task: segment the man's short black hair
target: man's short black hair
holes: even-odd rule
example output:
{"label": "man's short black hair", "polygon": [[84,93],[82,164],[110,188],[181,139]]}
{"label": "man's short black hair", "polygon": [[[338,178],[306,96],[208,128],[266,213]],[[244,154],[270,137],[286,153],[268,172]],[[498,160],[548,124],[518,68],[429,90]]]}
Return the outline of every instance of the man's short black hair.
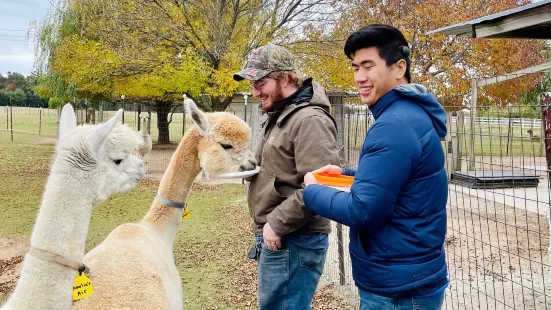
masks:
{"label": "man's short black hair", "polygon": [[407,41],[402,33],[396,28],[389,25],[375,24],[371,24],[363,27],[349,36],[345,44],[344,51],[345,55],[352,60],[353,56],[356,51],[364,48],[377,47],[381,58],[385,60],[387,67],[397,62],[401,59],[405,60],[407,65],[405,75],[408,82],[411,82],[411,77],[410,68],[411,64],[410,55],[410,50]]}

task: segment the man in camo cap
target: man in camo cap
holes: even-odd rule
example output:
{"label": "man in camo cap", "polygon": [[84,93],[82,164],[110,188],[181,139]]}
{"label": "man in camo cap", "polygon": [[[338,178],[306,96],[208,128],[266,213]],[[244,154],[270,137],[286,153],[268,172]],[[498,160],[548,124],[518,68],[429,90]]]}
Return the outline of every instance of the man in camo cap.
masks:
{"label": "man in camo cap", "polygon": [[276,45],[270,44],[254,50],[250,53],[248,61],[244,69],[234,75],[235,81],[240,81],[244,79],[253,80],[259,80],[267,75],[271,72],[282,71],[296,71],[296,68],[293,55],[288,50]]}
{"label": "man in camo cap", "polygon": [[330,113],[330,104],[324,89],[310,78],[302,81],[297,71],[294,59],[290,52],[279,46],[270,44],[251,51],[244,68],[233,76],[236,81],[249,80],[252,96],[262,99],[262,109],[265,113],[261,126],[261,142],[256,152],[256,159],[261,168],[260,173],[247,179],[250,183],[248,194],[248,205],[253,218],[256,242],[248,257],[258,259],[258,297],[260,309],[310,309],[310,305],[324,267],[326,253],[328,248],[328,235],[331,230],[329,221],[306,210],[302,198],[304,175],[308,172],[328,164],[337,164],[339,160],[336,144],[337,131],[335,122]]}

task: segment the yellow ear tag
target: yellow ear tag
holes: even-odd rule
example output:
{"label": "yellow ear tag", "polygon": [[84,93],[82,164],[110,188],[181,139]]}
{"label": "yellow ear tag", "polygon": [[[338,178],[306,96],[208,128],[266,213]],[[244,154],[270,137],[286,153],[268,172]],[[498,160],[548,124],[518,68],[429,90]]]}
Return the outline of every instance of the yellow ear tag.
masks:
{"label": "yellow ear tag", "polygon": [[76,301],[90,296],[93,292],[93,286],[91,280],[87,277],[85,273],[82,273],[80,271],[76,278],[73,287],[73,300]]}
{"label": "yellow ear tag", "polygon": [[184,208],[183,217],[185,219],[187,219],[191,217],[191,212],[189,212],[187,208],[185,210]]}

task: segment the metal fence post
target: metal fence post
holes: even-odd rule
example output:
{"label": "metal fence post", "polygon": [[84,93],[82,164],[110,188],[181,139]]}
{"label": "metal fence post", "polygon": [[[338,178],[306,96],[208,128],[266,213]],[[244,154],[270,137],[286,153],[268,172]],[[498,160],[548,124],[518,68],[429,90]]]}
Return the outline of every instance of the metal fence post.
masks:
{"label": "metal fence post", "polygon": [[477,79],[473,77],[472,81],[471,102],[470,116],[470,120],[471,124],[470,125],[471,133],[470,150],[469,157],[468,170],[471,171],[475,170],[475,123],[476,117],[477,95]]}
{"label": "metal fence post", "polygon": [[[456,135],[457,133],[455,152],[454,151],[455,159],[455,164],[454,171],[462,171],[462,158],[464,138],[465,134],[464,119],[464,111],[458,111],[457,113],[456,128]],[[474,147],[473,149],[473,155],[474,153]],[[474,138],[474,132],[473,135]]]}
{"label": "metal fence post", "polygon": [[341,286],[346,284],[346,278],[344,260],[344,255],[343,234],[343,230],[341,222],[336,224],[337,232],[337,242],[338,250],[339,272],[339,282]]}
{"label": "metal fence post", "polygon": [[[343,93],[336,93],[328,96],[329,100],[334,112],[333,115],[336,122],[337,130],[337,145],[339,156],[341,163],[345,161],[344,142],[345,119]],[[345,285],[346,281],[346,278],[344,262],[344,250],[343,231],[342,224],[338,223],[336,224],[337,234],[337,245],[339,268],[339,281],[340,285]]]}
{"label": "metal fence post", "polygon": [[[543,130],[544,136],[542,137],[544,141],[545,147],[544,145],[545,150],[547,171],[548,183],[548,191],[551,187],[551,110],[551,92],[543,94],[541,101],[542,123]],[[551,234],[551,215],[548,216],[549,224],[550,236]],[[548,254],[551,254],[551,244],[548,248]],[[548,204],[550,210],[551,212],[551,197]],[[549,256],[549,261],[551,264],[551,256]],[[551,266],[549,272],[551,274]]]}
{"label": "metal fence post", "polygon": [[452,117],[451,113],[447,113],[447,131],[444,142],[445,164],[445,166],[447,178],[449,181],[451,178],[451,173],[453,170],[453,157],[452,132],[451,132],[453,128],[452,121]]}
{"label": "metal fence post", "polygon": [[[259,143],[260,137],[260,111],[259,104],[255,103],[256,104],[252,104],[251,111],[250,125],[251,131],[251,138],[250,149],[255,155]],[[249,186],[250,182],[246,182],[246,190],[248,194]]]}
{"label": "metal fence post", "polygon": [[344,140],[345,120],[344,109],[344,105],[343,94],[337,93],[339,94],[332,94],[328,96],[329,100],[334,112],[333,115],[336,122],[337,128],[337,145],[341,162],[344,162],[345,158],[345,154],[344,149],[345,149]]}

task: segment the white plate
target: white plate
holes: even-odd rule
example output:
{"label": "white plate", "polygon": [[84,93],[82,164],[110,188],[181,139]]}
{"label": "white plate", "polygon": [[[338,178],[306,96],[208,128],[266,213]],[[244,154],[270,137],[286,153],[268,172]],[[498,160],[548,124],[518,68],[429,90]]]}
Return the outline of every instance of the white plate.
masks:
{"label": "white plate", "polygon": [[218,178],[228,179],[233,178],[243,178],[247,177],[252,176],[259,173],[260,169],[260,167],[258,166],[253,170],[244,171],[240,172],[235,172],[225,173],[215,176]]}

